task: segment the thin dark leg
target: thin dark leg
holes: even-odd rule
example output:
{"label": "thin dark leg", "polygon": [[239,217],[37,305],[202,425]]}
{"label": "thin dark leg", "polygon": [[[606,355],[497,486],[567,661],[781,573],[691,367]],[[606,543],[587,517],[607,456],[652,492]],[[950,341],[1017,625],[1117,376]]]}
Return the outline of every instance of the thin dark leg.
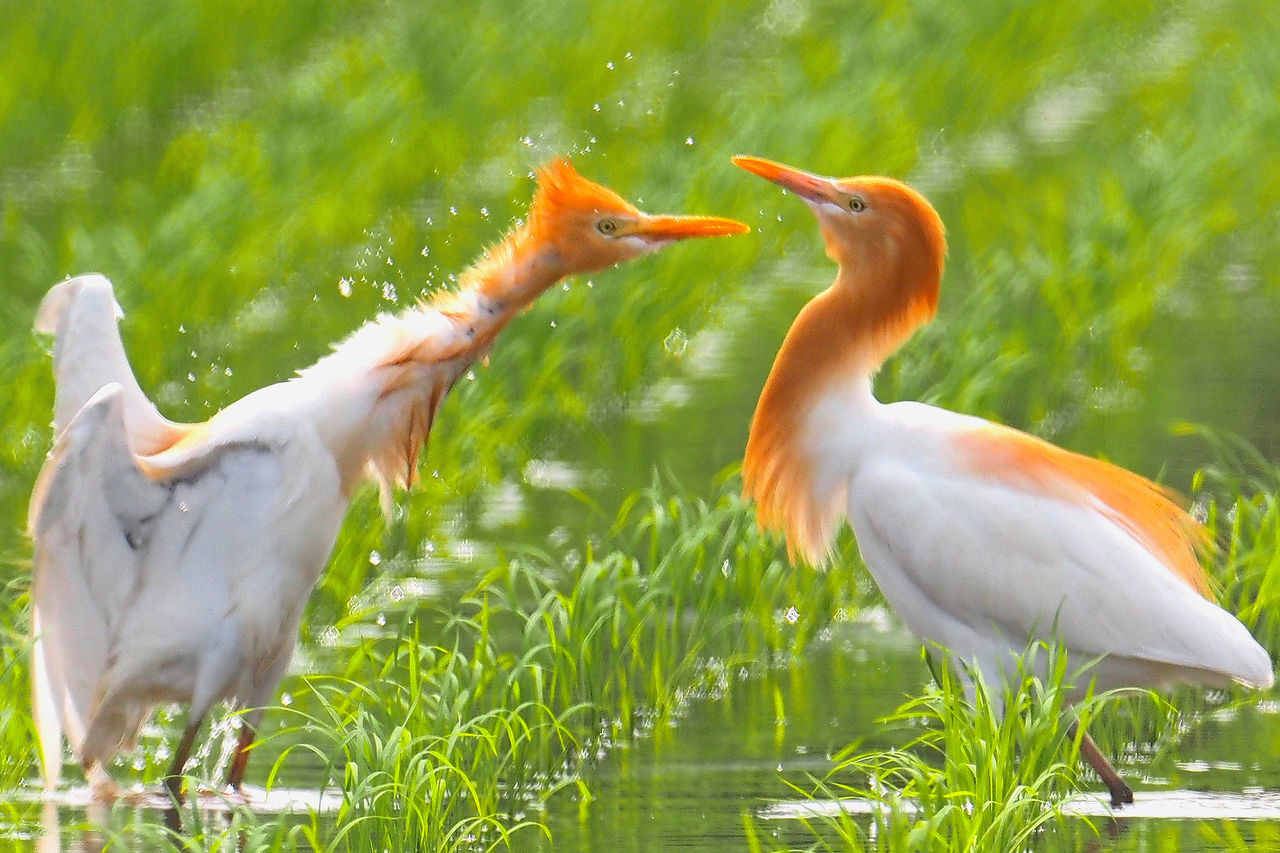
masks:
{"label": "thin dark leg", "polygon": [[242,722],[236,749],[228,776],[228,783],[231,788],[238,793],[242,793],[242,783],[249,756],[249,748],[254,741],[256,734],[254,727],[246,722]]}
{"label": "thin dark leg", "polygon": [[[1132,791],[1087,733],[1083,732],[1081,736],[1081,753],[1100,777],[1110,792],[1112,807],[1119,808],[1126,804],[1131,804],[1134,800]],[[1068,736],[1074,738],[1078,730],[1078,722],[1072,722],[1068,729]]]}
{"label": "thin dark leg", "polygon": [[198,718],[190,721],[184,732],[176,752],[174,760],[164,780],[166,787],[176,802],[183,802],[183,773],[201,724],[202,719]]}

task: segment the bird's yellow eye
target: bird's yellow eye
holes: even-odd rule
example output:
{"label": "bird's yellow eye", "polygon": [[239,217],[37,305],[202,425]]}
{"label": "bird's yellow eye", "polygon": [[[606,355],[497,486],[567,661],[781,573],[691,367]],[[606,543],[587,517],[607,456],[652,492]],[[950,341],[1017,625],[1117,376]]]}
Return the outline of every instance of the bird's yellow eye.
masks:
{"label": "bird's yellow eye", "polygon": [[859,196],[856,195],[851,197],[848,204],[849,209],[854,212],[861,212],[866,209],[867,206],[865,200]]}
{"label": "bird's yellow eye", "polygon": [[609,218],[605,218],[598,221],[596,226],[599,232],[607,236],[613,236],[617,231],[618,226],[615,220]]}

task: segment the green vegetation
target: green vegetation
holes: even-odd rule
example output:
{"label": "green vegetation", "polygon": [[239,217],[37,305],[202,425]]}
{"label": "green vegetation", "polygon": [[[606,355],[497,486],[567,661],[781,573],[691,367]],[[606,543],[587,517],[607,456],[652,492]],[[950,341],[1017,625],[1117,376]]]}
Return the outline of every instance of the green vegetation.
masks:
{"label": "green vegetation", "polygon": [[[841,849],[889,851],[974,851],[1036,849],[1046,825],[1066,823],[1060,807],[1066,798],[1080,790],[1076,767],[1079,762],[1079,742],[1067,736],[1063,720],[1075,716],[1086,730],[1098,703],[1091,696],[1068,713],[1063,684],[1070,683],[1067,658],[1052,647],[1029,647],[1020,669],[1007,686],[993,690],[979,682],[970,701],[948,664],[937,667],[937,687],[905,704],[883,722],[916,734],[899,749],[862,751],[855,745],[836,757],[836,767],[810,789],[792,786],[805,802],[825,804],[847,802],[870,806],[871,817],[859,819],[844,811],[817,819],[802,817],[800,821],[820,837],[837,837]],[[1032,673],[1033,654],[1038,654],[1046,676],[1043,680]],[[753,849],[763,850],[757,835]]]}
{"label": "green vegetation", "polygon": [[[698,822],[650,805],[616,813],[602,800],[612,759],[644,741],[710,748],[679,721],[709,703],[743,752],[771,770],[803,745],[820,787],[759,776],[719,807],[738,832],[722,841],[739,850],[750,827],[760,846],[871,846],[917,837],[928,850],[992,832],[1014,844],[1050,815],[1035,840],[1075,850],[1093,842],[1091,829],[1052,815],[1078,782],[1056,721],[1054,684],[1024,685],[1029,709],[999,725],[945,682],[903,707],[913,726],[874,723],[926,683],[924,668],[860,648],[838,650],[858,726],[814,698],[835,690],[805,669],[878,601],[847,537],[832,570],[791,569],[732,494],[751,409],[775,350],[797,308],[832,275],[804,206],[727,164],[732,153],[755,153],[827,173],[880,172],[909,179],[929,195],[946,221],[950,246],[940,316],[881,372],[881,397],[922,399],[997,419],[1135,469],[1193,495],[1222,545],[1213,567],[1222,597],[1274,652],[1280,651],[1280,334],[1280,105],[1280,21],[1266,0],[1191,3],[1038,2],[849,4],[835,0],[687,3],[663,0],[605,15],[597,5],[128,2],[110,8],[71,0],[57,4],[0,4],[0,270],[0,373],[6,385],[0,442],[0,790],[31,789],[36,772],[28,707],[25,503],[49,440],[49,357],[29,329],[39,297],[62,276],[97,269],[112,278],[127,316],[121,327],[142,384],[169,416],[193,421],[309,363],[367,318],[441,288],[527,208],[531,169],[557,153],[649,210],[736,215],[757,229],[750,236],[687,245],[549,293],[498,340],[490,365],[457,385],[438,418],[419,486],[384,525],[372,493],[360,493],[304,621],[298,659],[249,772],[253,783],[329,791],[341,800],[340,816],[189,809],[181,847],[198,850],[571,848],[595,821],[617,826],[598,846],[662,846],[648,827],[695,833]],[[1280,787],[1278,716],[1248,698],[1186,693],[1168,705],[1125,699],[1099,709],[1090,729],[1126,772],[1150,773],[1150,786]],[[817,798],[867,791],[875,773],[890,807],[873,842],[862,818],[791,834],[749,814],[796,783]],[[1117,851],[1147,844],[1266,845],[1276,823],[1154,825],[1107,843]],[[179,724],[166,711],[119,772],[129,782],[156,783]],[[106,821],[123,846],[164,846],[155,813],[120,805]],[[0,851],[32,849],[22,837],[39,808],[18,796],[0,806]],[[953,798],[989,784],[1001,786],[969,814]],[[987,777],[977,767],[1008,768],[1014,739],[1036,759]],[[1178,749],[1218,766],[1197,776],[1178,767]],[[220,734],[194,775],[217,779]],[[902,797],[920,798],[921,812],[893,811]]]}

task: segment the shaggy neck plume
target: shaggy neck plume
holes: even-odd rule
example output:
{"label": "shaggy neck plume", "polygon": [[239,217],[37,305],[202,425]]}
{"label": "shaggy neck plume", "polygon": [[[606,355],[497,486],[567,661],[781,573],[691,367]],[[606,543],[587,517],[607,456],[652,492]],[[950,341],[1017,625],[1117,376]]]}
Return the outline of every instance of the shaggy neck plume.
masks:
{"label": "shaggy neck plume", "polygon": [[941,273],[941,251],[928,257],[888,256],[856,264],[843,263],[834,283],[803,307],[782,345],[762,393],[753,419],[743,464],[744,496],[756,503],[759,523],[765,528],[784,531],[792,558],[799,554],[815,565],[822,562],[845,509],[845,496],[835,483],[816,484],[815,451],[821,445],[820,426],[812,423],[812,414],[819,401],[836,394],[859,402],[872,400],[869,379],[878,367],[917,328],[930,320],[936,311]]}
{"label": "shaggy neck plume", "polygon": [[[482,260],[462,274],[458,291],[442,293],[398,315],[383,315],[358,330],[329,355],[302,373],[303,381],[324,383],[326,388],[375,388],[376,397],[368,403],[367,414],[330,441],[348,492],[365,472],[379,482],[387,505],[394,485],[410,486],[415,481],[417,460],[427,441],[438,408],[452,386],[474,362],[486,356],[503,327],[540,294],[566,274],[556,249],[535,237],[530,225],[521,226],[488,252]],[[374,382],[359,381],[372,374]]]}

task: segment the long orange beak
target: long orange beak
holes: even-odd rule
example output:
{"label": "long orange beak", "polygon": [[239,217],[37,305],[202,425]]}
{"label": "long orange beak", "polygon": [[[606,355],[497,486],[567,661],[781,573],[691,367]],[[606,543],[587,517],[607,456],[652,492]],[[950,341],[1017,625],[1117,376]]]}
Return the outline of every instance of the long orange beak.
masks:
{"label": "long orange beak", "polygon": [[698,237],[722,236],[747,233],[751,230],[746,224],[730,219],[706,216],[679,216],[662,215],[658,216],[647,216],[640,220],[629,233],[633,236],[638,236],[653,242],[679,240]]}
{"label": "long orange beak", "polygon": [[817,203],[825,202],[840,205],[832,179],[797,169],[769,160],[751,156],[739,155],[732,158],[733,163],[743,169],[781,186],[806,200]]}

